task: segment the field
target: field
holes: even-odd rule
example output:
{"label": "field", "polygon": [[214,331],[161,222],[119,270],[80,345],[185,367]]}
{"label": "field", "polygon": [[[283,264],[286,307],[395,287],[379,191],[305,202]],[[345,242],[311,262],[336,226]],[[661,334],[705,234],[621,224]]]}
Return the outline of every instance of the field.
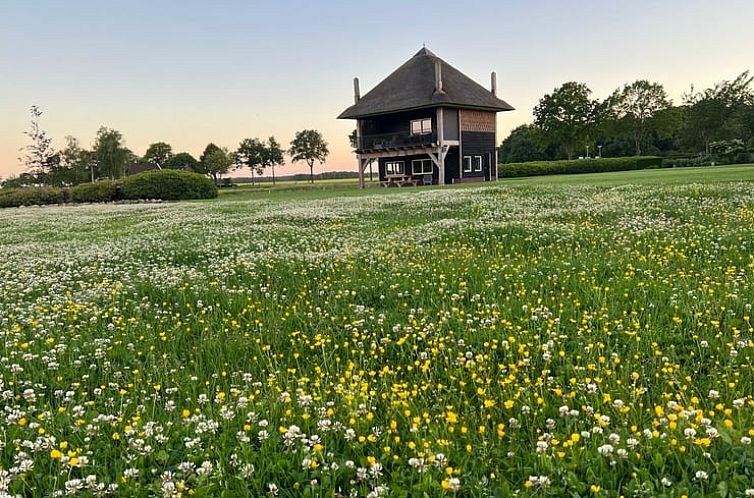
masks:
{"label": "field", "polygon": [[200,202],[12,209],[0,212],[0,398],[0,496],[368,497],[643,496],[651,497],[754,496],[754,324],[754,167],[593,175],[446,188],[223,193],[218,200]]}

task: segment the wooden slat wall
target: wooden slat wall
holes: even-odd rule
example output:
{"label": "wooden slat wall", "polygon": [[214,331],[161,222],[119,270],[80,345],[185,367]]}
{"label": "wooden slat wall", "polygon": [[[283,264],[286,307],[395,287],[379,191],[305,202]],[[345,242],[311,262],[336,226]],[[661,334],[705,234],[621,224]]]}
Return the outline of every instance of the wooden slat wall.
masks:
{"label": "wooden slat wall", "polygon": [[462,109],[459,111],[460,119],[460,127],[461,131],[492,132],[493,134],[496,130],[496,115],[494,112],[476,111]]}

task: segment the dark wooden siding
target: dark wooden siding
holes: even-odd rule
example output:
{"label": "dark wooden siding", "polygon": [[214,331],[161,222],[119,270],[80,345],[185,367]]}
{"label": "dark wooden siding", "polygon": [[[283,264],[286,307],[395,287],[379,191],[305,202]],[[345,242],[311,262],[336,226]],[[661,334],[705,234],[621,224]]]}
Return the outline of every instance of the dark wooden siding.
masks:
{"label": "dark wooden siding", "polygon": [[449,184],[453,183],[453,179],[460,178],[459,167],[459,148],[454,146],[449,149],[445,159],[445,171],[446,183]]}
{"label": "dark wooden siding", "polygon": [[459,140],[459,131],[458,110],[451,108],[444,108],[443,111],[444,138],[447,140]]}
{"label": "dark wooden siding", "polygon": [[418,110],[398,113],[375,117],[361,120],[361,129],[362,135],[370,135],[392,133],[403,133],[410,135],[410,124],[411,120],[430,118],[432,119],[432,128],[435,133],[437,128],[436,117],[436,109],[422,109]]}
{"label": "dark wooden siding", "polygon": [[463,177],[479,177],[483,176],[488,180],[492,161],[494,163],[495,143],[495,134],[486,132],[467,132],[465,131],[461,133],[462,139],[462,152],[463,156],[482,156],[482,172],[463,172]]}

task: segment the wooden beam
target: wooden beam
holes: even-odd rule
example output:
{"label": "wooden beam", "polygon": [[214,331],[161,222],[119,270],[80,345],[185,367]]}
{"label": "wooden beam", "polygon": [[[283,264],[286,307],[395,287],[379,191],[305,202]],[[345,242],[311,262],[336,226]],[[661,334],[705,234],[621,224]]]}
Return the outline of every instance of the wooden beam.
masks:
{"label": "wooden beam", "polygon": [[365,187],[364,180],[364,173],[363,175],[364,167],[364,161],[359,154],[358,156],[357,154],[358,170],[358,184],[360,189],[363,189]]}
{"label": "wooden beam", "polygon": [[438,163],[439,173],[438,184],[443,185],[445,184],[445,169],[443,149],[445,137],[444,136],[444,113],[442,107],[438,107],[437,110],[438,136],[438,150],[437,154],[440,162]]}

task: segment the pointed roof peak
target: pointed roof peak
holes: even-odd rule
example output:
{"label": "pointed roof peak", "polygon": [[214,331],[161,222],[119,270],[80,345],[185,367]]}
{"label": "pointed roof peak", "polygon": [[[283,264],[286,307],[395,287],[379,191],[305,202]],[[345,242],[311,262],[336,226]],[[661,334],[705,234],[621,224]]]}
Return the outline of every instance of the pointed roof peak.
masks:
{"label": "pointed roof peak", "polygon": [[[498,112],[513,109],[510,105],[496,97],[490,90],[483,87],[440,58],[424,46],[422,49],[361,98],[358,102],[344,111],[338,118],[345,119],[355,119],[369,116],[422,108],[443,106],[448,107],[473,108]],[[442,81],[442,92],[437,92],[436,81],[436,63],[441,63]]]}
{"label": "pointed roof peak", "polygon": [[434,53],[425,46],[424,46],[412,57],[426,56],[437,57]]}

